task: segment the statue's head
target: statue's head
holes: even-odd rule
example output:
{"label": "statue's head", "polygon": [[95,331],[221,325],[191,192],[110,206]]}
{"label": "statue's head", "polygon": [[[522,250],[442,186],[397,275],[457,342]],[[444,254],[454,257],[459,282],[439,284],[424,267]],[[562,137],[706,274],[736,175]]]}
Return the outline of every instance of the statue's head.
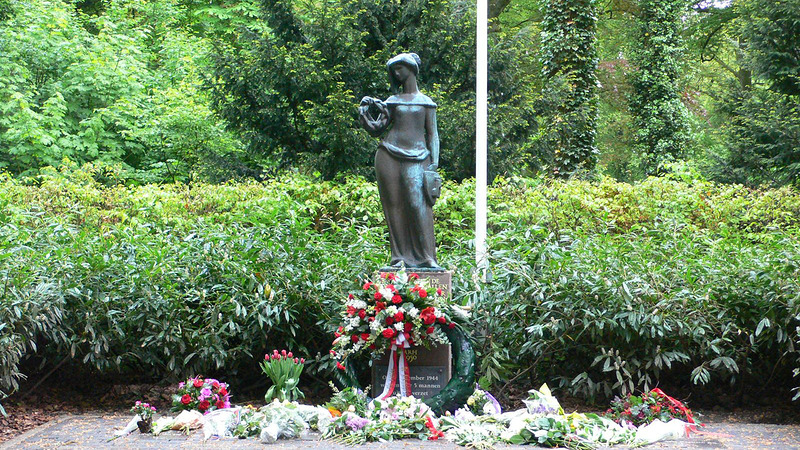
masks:
{"label": "statue's head", "polygon": [[401,89],[404,80],[399,80],[393,68],[399,65],[407,67],[415,77],[418,75],[421,62],[420,57],[415,53],[402,53],[390,59],[387,63],[387,69],[389,73],[390,84],[393,92],[397,92]]}

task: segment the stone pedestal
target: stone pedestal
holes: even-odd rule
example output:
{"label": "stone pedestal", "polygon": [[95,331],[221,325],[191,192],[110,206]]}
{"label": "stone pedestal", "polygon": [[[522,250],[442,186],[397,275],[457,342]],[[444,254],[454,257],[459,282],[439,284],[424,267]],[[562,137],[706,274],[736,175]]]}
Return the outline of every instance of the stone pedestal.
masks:
{"label": "stone pedestal", "polygon": [[[421,345],[406,349],[411,381],[412,395],[418,398],[427,399],[436,395],[446,386],[452,376],[452,353],[449,345],[432,345],[429,350]],[[452,299],[452,271],[416,271],[412,269],[406,269],[407,273],[417,273],[432,290],[442,289],[443,293],[448,299]],[[381,358],[373,361],[372,372],[372,384],[371,395],[378,396],[383,390],[388,369],[388,363],[391,352],[390,350]],[[383,269],[379,272],[385,272],[390,271]],[[399,389],[396,389],[395,393],[399,394]]]}

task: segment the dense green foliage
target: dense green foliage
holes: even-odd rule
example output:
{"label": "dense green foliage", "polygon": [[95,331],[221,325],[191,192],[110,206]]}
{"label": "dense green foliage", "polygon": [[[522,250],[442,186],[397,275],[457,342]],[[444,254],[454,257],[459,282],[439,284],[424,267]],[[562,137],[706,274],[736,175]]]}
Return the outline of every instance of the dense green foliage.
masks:
{"label": "dense green foliage", "polygon": [[743,23],[743,35],[749,54],[750,63],[755,75],[768,81],[772,89],[785,95],[800,96],[800,9],[800,3],[795,0],[755,0],[750,4],[745,4],[749,19]]}
{"label": "dense green foliage", "polygon": [[647,175],[663,173],[666,169],[665,164],[681,159],[686,155],[689,138],[686,107],[682,102],[678,81],[682,55],[681,20],[686,11],[686,0],[641,0],[640,4],[640,18],[638,23],[637,40],[631,60],[635,67],[632,83],[631,108],[635,126],[635,159],[634,166],[640,174]]}
{"label": "dense green foliage", "polygon": [[729,138],[728,153],[715,165],[721,179],[752,184],[800,184],[800,99],[800,26],[800,1],[762,1],[740,4],[736,11],[744,20],[733,26],[743,35],[741,70],[747,74],[747,82],[729,82],[728,94],[720,100],[720,110],[726,114],[725,129]]}
{"label": "dense green foliage", "polygon": [[[443,170],[454,180],[473,174],[475,32],[474,3],[461,0],[432,0],[399,2],[290,0],[134,0],[42,1],[2,0],[0,12],[0,166],[14,175],[31,175],[65,160],[119,164],[126,182],[222,181],[233,178],[263,179],[289,168],[332,178],[343,172],[371,176],[371,158],[377,143],[357,127],[356,106],[362,95],[389,96],[384,61],[399,51],[417,51],[422,57],[421,88],[439,104]],[[735,0],[731,2],[623,0],[492,0],[490,7],[490,176],[531,175],[542,172],[567,176],[579,167],[592,168],[596,159],[598,172],[628,181],[670,171],[670,162],[685,159],[707,177],[726,182],[786,184],[797,181],[797,120],[798,75],[797,0]]]}
{"label": "dense green foliage", "polygon": [[[232,380],[255,376],[257,355],[277,346],[327,356],[336,312],[347,291],[388,257],[376,187],[357,177],[340,183],[316,182],[298,175],[265,183],[108,187],[108,171],[90,167],[73,172],[51,172],[25,183],[5,176],[0,191],[0,276],[3,281],[0,334],[3,390],[14,386],[21,357],[35,353],[52,365],[64,358],[97,372],[147,373],[154,378],[178,379],[189,374],[223,372]],[[513,179],[497,182],[490,191],[493,279],[478,295],[470,275],[473,183],[448,184],[436,209],[440,262],[455,270],[455,300],[474,303],[477,348],[484,382],[496,382],[527,372],[538,382],[560,380],[565,388],[590,396],[666,381],[732,380],[749,384],[772,375],[784,387],[797,360],[800,278],[800,193],[788,188],[760,191],[703,182],[653,178],[633,186],[606,179],[593,183]],[[332,368],[326,356],[316,360],[311,370],[320,373]]]}
{"label": "dense green foliage", "polygon": [[[364,95],[386,98],[391,95],[385,64],[395,54],[405,51],[417,51],[422,61],[419,77],[421,89],[439,105],[442,168],[457,179],[474,173],[474,106],[475,24],[474,9],[469,3],[447,0],[407,2],[341,1],[320,4],[267,0],[262,3],[259,19],[268,26],[264,31],[242,29],[233,44],[222,47],[215,59],[214,98],[216,107],[232,126],[244,132],[252,154],[263,154],[279,167],[302,166],[319,172],[327,180],[344,171],[371,175],[371,157],[378,146],[358,125],[356,105]],[[519,94],[516,84],[525,79],[524,47],[515,39],[509,38],[494,46],[492,60],[495,67],[501,66],[509,73],[495,79],[492,88],[499,115],[493,120],[503,133],[503,147],[524,145],[528,123],[519,121],[529,115],[530,101]],[[503,166],[502,152],[492,164]]]}
{"label": "dense green foliage", "polygon": [[596,90],[597,80],[595,73],[597,62],[595,49],[596,11],[595,0],[549,0],[545,3],[542,24],[542,55],[544,75],[548,81],[546,88],[554,98],[555,107],[548,121],[547,138],[552,148],[553,172],[556,176],[567,177],[579,170],[592,170],[596,162],[597,149],[595,145],[597,106]]}
{"label": "dense green foliage", "polygon": [[109,1],[102,15],[85,14],[72,3],[53,0],[37,2],[10,2],[14,14],[0,23],[0,167],[15,174],[35,173],[41,167],[60,164],[65,157],[78,162],[98,161],[125,165],[123,176],[134,181],[185,181],[193,172],[214,180],[230,176],[210,163],[236,155],[239,146],[235,138],[224,131],[222,125],[211,113],[209,103],[201,89],[200,60],[205,42],[188,34],[180,25],[184,9],[176,2],[153,4],[141,1]]}

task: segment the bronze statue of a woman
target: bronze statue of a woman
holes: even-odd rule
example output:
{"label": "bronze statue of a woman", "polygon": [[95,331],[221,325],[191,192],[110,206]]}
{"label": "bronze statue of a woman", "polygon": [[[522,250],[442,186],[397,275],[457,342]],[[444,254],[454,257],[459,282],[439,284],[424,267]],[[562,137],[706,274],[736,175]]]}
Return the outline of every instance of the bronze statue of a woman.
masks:
{"label": "bronze statue of a woman", "polygon": [[421,62],[416,53],[402,53],[390,59],[387,64],[392,89],[396,94],[383,101],[370,97],[363,97],[359,109],[361,125],[373,136],[378,136],[388,129],[388,133],[381,142],[375,156],[375,169],[383,211],[388,225],[391,251],[391,266],[435,270],[442,270],[437,261],[434,235],[432,206],[438,197],[442,181],[436,172],[439,160],[439,140],[436,121],[436,104],[418,90],[417,79]]}

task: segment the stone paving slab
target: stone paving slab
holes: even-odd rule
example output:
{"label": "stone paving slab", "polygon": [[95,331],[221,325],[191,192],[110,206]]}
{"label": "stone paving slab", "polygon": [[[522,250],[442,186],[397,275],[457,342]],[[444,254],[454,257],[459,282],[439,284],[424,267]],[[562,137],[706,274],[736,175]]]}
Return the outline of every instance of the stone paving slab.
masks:
{"label": "stone paving slab", "polygon": [[[114,430],[121,428],[128,422],[130,416],[115,414],[88,414],[84,415],[67,415],[43,425],[0,445],[0,450],[33,449],[241,449],[323,449],[342,450],[355,448],[319,440],[318,436],[303,440],[288,440],[269,445],[262,444],[256,439],[241,440],[237,439],[211,440],[203,443],[202,433],[198,431],[188,436],[175,432],[166,432],[157,437],[136,432],[111,441]],[[730,449],[739,450],[762,449],[800,449],[800,425],[784,425],[733,423],[709,423],[704,429],[686,439],[660,442],[644,447],[648,449]],[[359,449],[377,450],[400,449],[456,450],[465,448],[446,441],[430,441],[405,440],[389,443],[373,443],[357,447]],[[530,449],[536,447],[524,446],[497,445],[497,449]],[[624,450],[630,447],[618,446],[613,449]]]}

